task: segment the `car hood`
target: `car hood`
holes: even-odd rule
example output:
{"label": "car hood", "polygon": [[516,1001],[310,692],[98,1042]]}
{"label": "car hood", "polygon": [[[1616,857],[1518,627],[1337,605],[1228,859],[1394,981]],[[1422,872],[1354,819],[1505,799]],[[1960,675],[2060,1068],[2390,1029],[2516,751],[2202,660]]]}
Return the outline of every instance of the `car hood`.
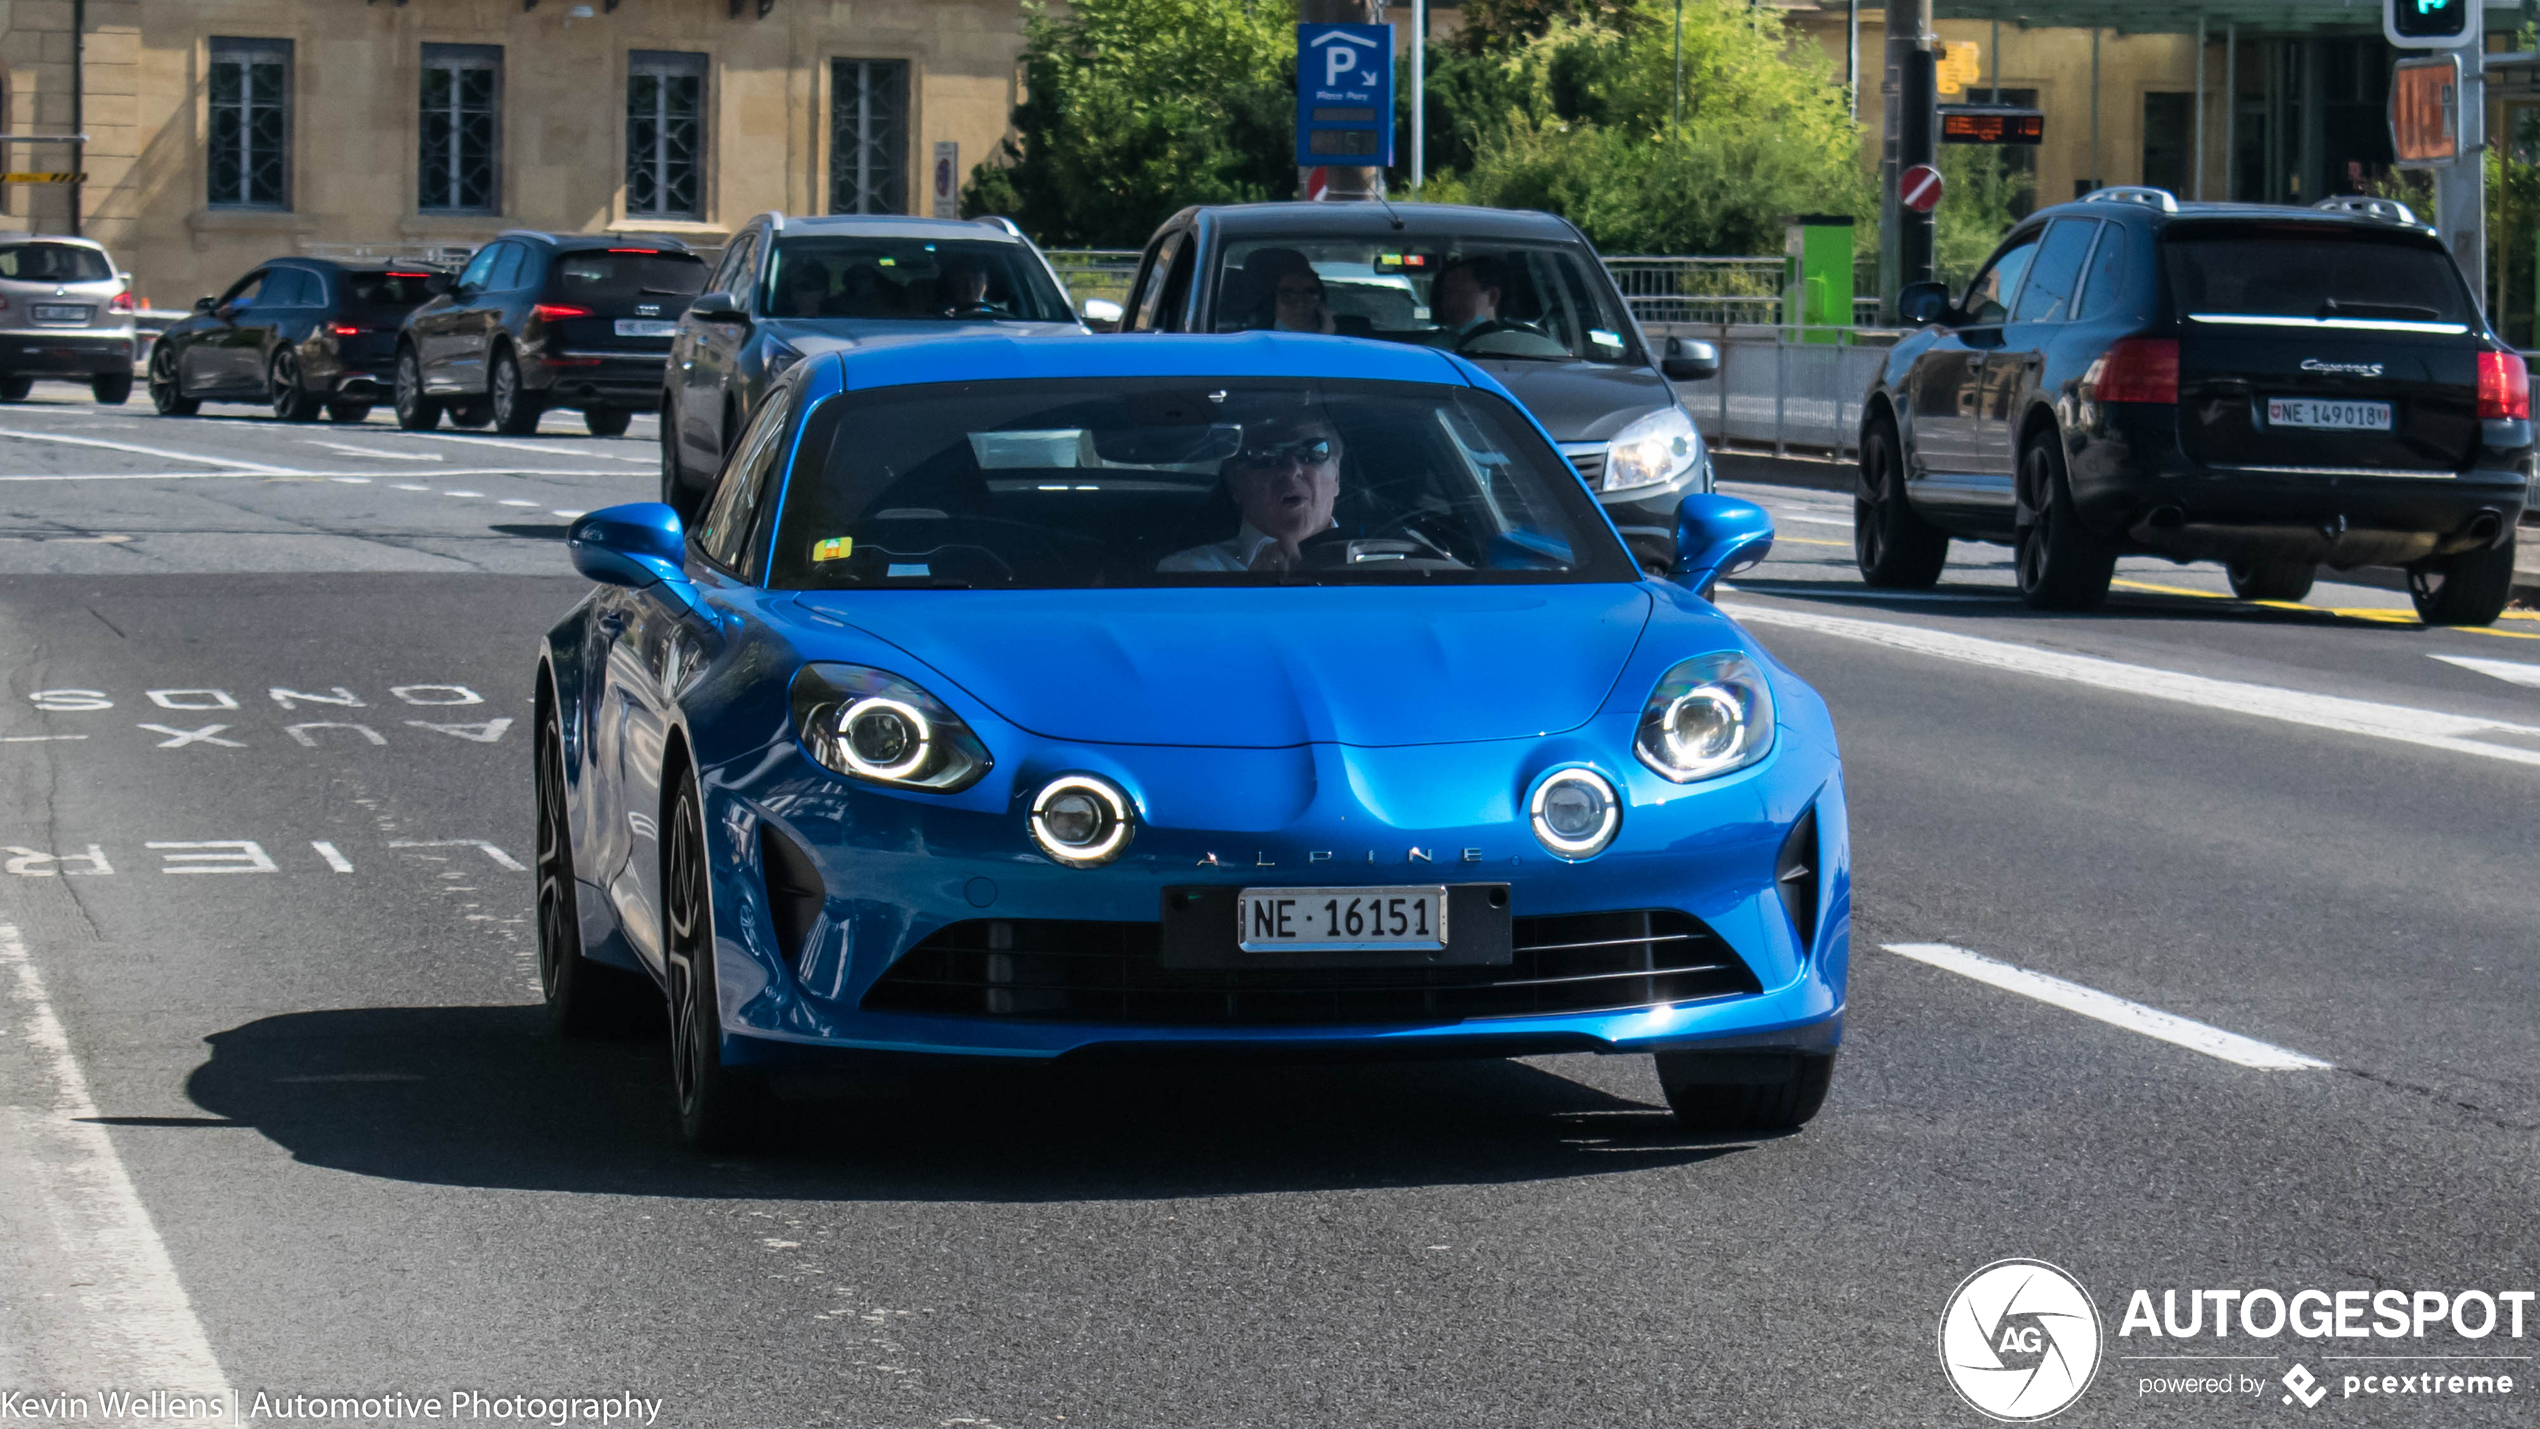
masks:
{"label": "car hood", "polygon": [[982,335],[1028,336],[1079,333],[1085,330],[1073,323],[1050,322],[857,319],[794,319],[768,318],[757,321],[757,331],[783,341],[806,354],[911,341]]}
{"label": "car hood", "polygon": [[1653,368],[1615,364],[1497,360],[1470,358],[1502,384],[1539,419],[1554,439],[1561,442],[1595,441],[1609,438],[1633,420],[1675,401],[1674,391]]}
{"label": "car hood", "polygon": [[[1652,603],[1636,585],[1578,584],[1404,590],[1343,587],[984,592],[946,591],[806,592],[795,599],[811,620],[856,629],[902,649],[1010,722],[1038,736],[1071,742],[1266,748],[1324,742],[1363,746],[1433,744],[1535,736],[1577,728],[1594,716],[1636,646]],[[830,659],[812,638],[803,655]],[[925,683],[924,671],[897,671]]]}

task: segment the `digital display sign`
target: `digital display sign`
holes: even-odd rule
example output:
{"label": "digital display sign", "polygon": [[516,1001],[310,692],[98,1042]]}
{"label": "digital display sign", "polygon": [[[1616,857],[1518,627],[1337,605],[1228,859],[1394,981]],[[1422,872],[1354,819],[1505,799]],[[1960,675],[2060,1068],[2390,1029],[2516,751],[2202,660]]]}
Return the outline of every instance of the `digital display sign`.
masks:
{"label": "digital display sign", "polygon": [[2003,106],[1940,106],[1941,142],[1947,143],[2040,145],[2043,137],[2043,114],[2040,110]]}

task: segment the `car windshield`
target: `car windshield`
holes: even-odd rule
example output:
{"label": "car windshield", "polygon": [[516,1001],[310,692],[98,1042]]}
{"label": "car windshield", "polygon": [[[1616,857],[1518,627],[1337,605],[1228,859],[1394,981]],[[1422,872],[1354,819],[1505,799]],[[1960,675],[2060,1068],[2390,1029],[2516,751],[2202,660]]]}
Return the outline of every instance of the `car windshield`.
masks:
{"label": "car windshield", "polygon": [[779,239],[766,279],[761,309],[773,317],[944,321],[1072,321],[1074,316],[1042,265],[1029,250],[1017,243],[814,234]]}
{"label": "car windshield", "polygon": [[1591,254],[1575,246],[1426,239],[1416,244],[1375,239],[1280,237],[1236,240],[1224,246],[1214,310],[1216,331],[1279,330],[1333,333],[1442,347],[1472,358],[1617,363],[1638,361],[1631,321]]}
{"label": "car windshield", "polygon": [[79,245],[55,243],[20,243],[0,246],[0,278],[55,283],[108,281],[114,276],[111,265],[102,253]]}
{"label": "car windshield", "polygon": [[1419,384],[1135,379],[960,383],[843,394],[816,410],[785,496],[768,570],[776,588],[1086,588],[1244,584],[1509,583],[1635,580],[1637,572],[1576,476],[1506,400],[1473,389]]}
{"label": "car windshield", "polygon": [[2430,239],[2413,234],[2307,223],[2178,226],[2165,235],[2162,252],[2179,315],[2209,321],[2282,319],[2423,322],[2456,327],[2471,321],[2468,297],[2452,259]]}
{"label": "car windshield", "polygon": [[380,271],[346,271],[340,275],[346,295],[345,308],[348,314],[393,321],[433,296],[429,286],[432,274],[419,269]]}
{"label": "car windshield", "polygon": [[670,312],[701,291],[707,273],[704,264],[692,254],[637,248],[568,251],[558,256],[550,286],[551,297],[604,311],[631,310],[641,300],[675,299],[664,311]]}

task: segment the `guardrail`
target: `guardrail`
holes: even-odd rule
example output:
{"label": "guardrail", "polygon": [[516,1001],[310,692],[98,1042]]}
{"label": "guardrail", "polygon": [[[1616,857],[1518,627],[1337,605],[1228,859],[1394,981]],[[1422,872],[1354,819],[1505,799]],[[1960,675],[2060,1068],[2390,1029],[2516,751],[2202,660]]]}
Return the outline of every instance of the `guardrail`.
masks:
{"label": "guardrail", "polygon": [[1044,253],[1080,311],[1084,302],[1090,299],[1103,299],[1124,304],[1141,255],[1141,250],[1075,249],[1048,249]]}
{"label": "guardrail", "polygon": [[1904,334],[1896,330],[1848,329],[1842,343],[1803,340],[1824,335],[1827,329],[1768,325],[1667,323],[1648,326],[1651,338],[1694,337],[1717,345],[1722,366],[1717,377],[1678,386],[1683,403],[1710,443],[1768,447],[1779,456],[1795,447],[1823,451],[1841,459],[1855,451],[1865,396],[1891,345]]}

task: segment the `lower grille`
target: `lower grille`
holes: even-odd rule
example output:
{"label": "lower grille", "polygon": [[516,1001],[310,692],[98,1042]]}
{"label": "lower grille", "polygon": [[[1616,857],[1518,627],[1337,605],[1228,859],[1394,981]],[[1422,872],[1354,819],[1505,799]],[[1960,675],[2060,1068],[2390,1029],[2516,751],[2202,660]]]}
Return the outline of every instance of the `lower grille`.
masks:
{"label": "lower grille", "polygon": [[1303,968],[1168,971],[1159,965],[1160,924],[1140,922],[980,919],[947,925],[906,954],[869,990],[861,1005],[870,1010],[964,1016],[1170,1026],[1447,1023],[1473,1019],[1624,1010],[1761,990],[1755,976],[1723,940],[1699,921],[1673,909],[1514,918],[1514,958],[1508,966],[1361,969]]}
{"label": "lower grille", "polygon": [[1575,451],[1567,454],[1571,464],[1585,482],[1592,490],[1601,488],[1606,458],[1606,452],[1600,447],[1589,451]]}

